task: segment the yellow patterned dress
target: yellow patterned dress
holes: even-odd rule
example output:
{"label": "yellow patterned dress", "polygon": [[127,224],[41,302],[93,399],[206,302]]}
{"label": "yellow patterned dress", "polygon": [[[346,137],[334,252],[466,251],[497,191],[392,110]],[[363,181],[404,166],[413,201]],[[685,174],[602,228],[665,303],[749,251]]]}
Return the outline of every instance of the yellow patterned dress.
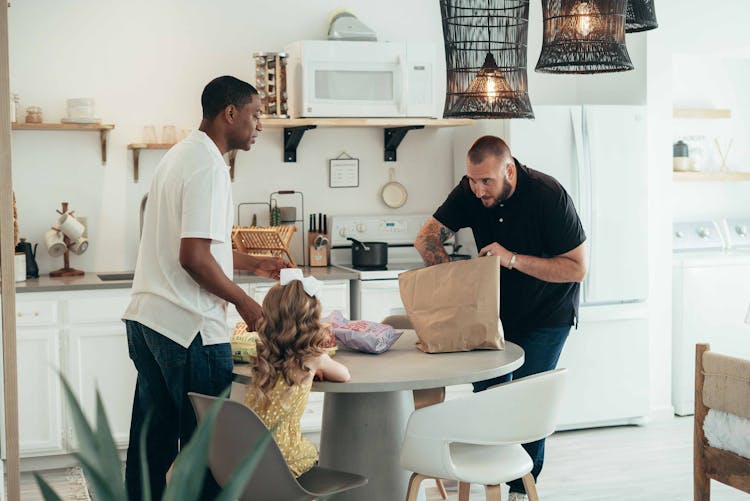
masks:
{"label": "yellow patterned dress", "polygon": [[274,438],[290,469],[295,476],[299,476],[311,469],[318,460],[318,454],[314,445],[302,436],[300,421],[308,400],[309,393],[312,385],[312,379],[300,385],[288,386],[283,377],[279,377],[278,382],[270,394],[270,405],[265,409],[260,409],[250,391],[246,395],[245,404],[252,408],[269,429],[277,426],[274,434]]}

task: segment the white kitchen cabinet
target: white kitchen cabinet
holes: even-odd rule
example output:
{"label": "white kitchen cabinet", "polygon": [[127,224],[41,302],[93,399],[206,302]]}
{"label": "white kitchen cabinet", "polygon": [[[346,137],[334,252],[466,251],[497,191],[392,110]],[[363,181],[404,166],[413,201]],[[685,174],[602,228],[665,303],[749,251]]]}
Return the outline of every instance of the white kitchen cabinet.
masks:
{"label": "white kitchen cabinet", "polygon": [[[96,414],[96,389],[100,394],[117,447],[126,447],[128,442],[131,412],[137,373],[129,357],[125,325],[120,318],[130,300],[130,289],[101,289],[54,292],[23,292],[16,295],[19,404],[19,433],[21,457],[48,456],[69,453],[77,447],[63,393],[58,371],[68,380],[87,417],[93,421]],[[336,309],[349,316],[349,280],[325,281],[320,298],[325,315]],[[322,414],[322,394],[312,393],[302,421],[303,431],[319,431]],[[261,302],[272,285],[268,283],[239,285],[252,297]],[[228,309],[228,320],[231,329],[241,318],[231,304]],[[234,398],[244,397],[244,388],[235,388]]]}
{"label": "white kitchen cabinet", "polygon": [[22,456],[31,456],[62,452],[64,448],[62,410],[62,386],[57,373],[61,368],[61,334],[58,324],[58,303],[54,295],[44,295],[24,296],[19,295],[16,302],[18,391],[19,395],[19,448]]}
{"label": "white kitchen cabinet", "polygon": [[22,457],[63,452],[62,386],[57,373],[60,367],[60,332],[55,326],[30,328],[17,326],[17,364],[19,404],[19,449]]}
{"label": "white kitchen cabinet", "polygon": [[132,401],[135,384],[135,370],[129,358],[124,324],[120,318],[130,298],[130,289],[113,289],[109,290],[24,293],[16,295],[18,352],[19,409],[20,452],[22,457],[65,453],[76,446],[58,371],[65,377],[78,397],[85,414],[92,420],[95,416],[95,388],[99,388],[112,431],[118,446],[127,444]]}
{"label": "white kitchen cabinet", "polygon": [[259,284],[252,284],[249,288],[248,294],[249,293],[257,303],[262,305],[264,299],[266,295],[272,286],[273,285]]}
{"label": "white kitchen cabinet", "polygon": [[[319,298],[322,308],[322,315],[325,316],[329,314],[334,310],[339,310],[348,318],[350,313],[349,292],[349,280],[332,280],[324,282]],[[260,283],[258,284],[245,284],[240,286],[256,301],[261,305],[272,284]],[[230,306],[228,315],[230,327],[233,328],[235,321],[239,321],[239,315],[234,307]]]}
{"label": "white kitchen cabinet", "polygon": [[[67,376],[80,402],[86,416],[92,421],[96,415],[96,390],[100,393],[116,446],[127,446],[128,442],[131,412],[137,373],[129,356],[125,324],[119,319],[130,301],[130,289],[115,289],[104,291],[85,291],[68,293],[66,300],[69,323],[67,327]],[[72,430],[68,430],[73,449],[78,445]]]}

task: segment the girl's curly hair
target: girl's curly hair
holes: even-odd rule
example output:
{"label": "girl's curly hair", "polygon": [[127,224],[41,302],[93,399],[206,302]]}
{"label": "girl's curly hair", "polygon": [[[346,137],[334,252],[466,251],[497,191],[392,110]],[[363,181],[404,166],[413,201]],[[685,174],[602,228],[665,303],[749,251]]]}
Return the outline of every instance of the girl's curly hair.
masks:
{"label": "girl's curly hair", "polygon": [[271,288],[263,302],[263,314],[258,328],[259,340],[257,344],[257,354],[251,368],[252,383],[249,388],[260,408],[266,409],[270,402],[269,396],[281,375],[289,386],[300,384],[305,377],[305,361],[323,353],[327,335],[320,322],[321,306],[317,298],[309,295],[305,292],[301,281],[295,280],[283,286],[278,284]]}

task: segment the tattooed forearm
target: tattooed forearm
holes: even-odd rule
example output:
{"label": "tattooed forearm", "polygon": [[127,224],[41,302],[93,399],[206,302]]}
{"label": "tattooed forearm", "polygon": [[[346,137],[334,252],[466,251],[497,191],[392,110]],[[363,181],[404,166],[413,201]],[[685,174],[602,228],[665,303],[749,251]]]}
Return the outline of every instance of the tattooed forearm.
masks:
{"label": "tattooed forearm", "polygon": [[415,247],[420,254],[426,266],[449,262],[449,258],[441,242],[441,230],[451,232],[434,218],[430,218],[422,227],[414,243]]}

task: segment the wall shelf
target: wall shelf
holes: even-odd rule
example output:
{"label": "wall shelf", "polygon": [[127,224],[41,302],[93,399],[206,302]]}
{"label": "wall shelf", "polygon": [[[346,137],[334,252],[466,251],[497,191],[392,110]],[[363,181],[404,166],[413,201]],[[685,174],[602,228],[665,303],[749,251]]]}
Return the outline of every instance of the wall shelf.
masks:
{"label": "wall shelf", "polygon": [[750,181],[750,172],[673,172],[673,180],[676,181]]}
{"label": "wall shelf", "polygon": [[32,130],[55,131],[99,131],[100,137],[102,164],[106,166],[107,156],[107,140],[109,132],[115,127],[114,124],[85,124],[55,123],[25,123],[17,122],[11,124],[13,130]]}
{"label": "wall shelf", "polygon": [[[140,152],[143,150],[168,150],[175,144],[171,143],[132,143],[127,146],[128,149],[133,151],[133,178],[134,182],[138,182],[139,178],[139,164]],[[230,177],[233,182],[234,178],[234,169],[237,150],[232,150],[227,154],[230,168]]]}
{"label": "wall shelf", "polygon": [[450,127],[471,125],[473,120],[463,119],[396,118],[299,118],[295,119],[273,118],[263,118],[261,121],[263,128],[284,128],[284,162],[296,162],[296,149],[304,134],[308,130],[316,128],[371,128],[375,127],[384,129],[384,161],[397,161],[396,152],[399,145],[409,130],[427,128]]}
{"label": "wall shelf", "polygon": [[[453,127],[471,125],[474,120],[466,119],[394,118],[301,118],[297,119],[279,118],[262,118],[261,123],[264,129],[284,129],[284,162],[296,162],[296,152],[298,145],[306,131],[317,128],[371,128],[375,127],[384,129],[384,161],[396,161],[396,152],[399,145],[409,130],[427,128]],[[139,158],[141,150],[163,150],[171,148],[174,144],[152,143],[131,143],[126,147],[133,152],[133,180],[138,183],[139,175]],[[228,153],[231,180],[234,180],[234,168],[237,150],[233,150]]]}
{"label": "wall shelf", "polygon": [[673,118],[702,119],[722,119],[731,118],[731,109],[706,108],[673,108]]}

